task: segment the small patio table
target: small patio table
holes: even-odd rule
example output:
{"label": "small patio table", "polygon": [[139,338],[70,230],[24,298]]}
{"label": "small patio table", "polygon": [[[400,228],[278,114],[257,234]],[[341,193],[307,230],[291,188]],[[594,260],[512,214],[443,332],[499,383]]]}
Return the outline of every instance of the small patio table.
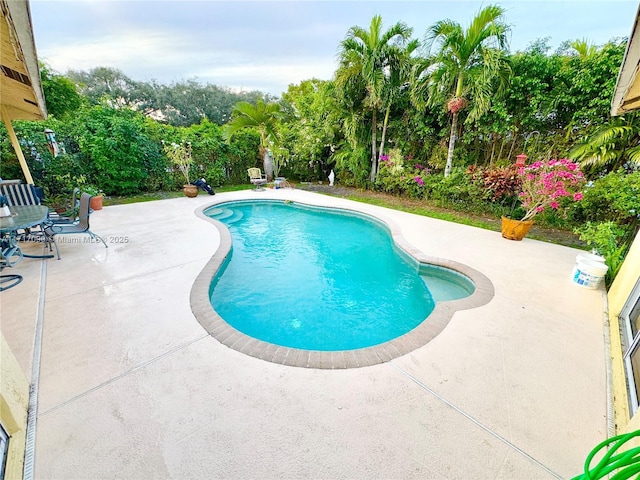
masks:
{"label": "small patio table", "polygon": [[[18,236],[19,231],[43,224],[47,220],[48,212],[48,207],[40,205],[10,206],[9,208],[11,215],[6,217],[0,217],[0,271],[6,267],[14,267],[23,257],[38,258],[52,258],[54,255],[28,255],[23,253],[19,247]],[[0,292],[19,284],[22,280],[22,275],[0,275]],[[8,286],[1,286],[8,283]]]}

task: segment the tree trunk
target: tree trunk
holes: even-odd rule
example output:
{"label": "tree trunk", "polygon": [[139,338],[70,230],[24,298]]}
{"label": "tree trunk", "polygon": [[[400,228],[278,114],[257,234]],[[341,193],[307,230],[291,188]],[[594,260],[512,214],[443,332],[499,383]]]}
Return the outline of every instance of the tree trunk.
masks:
{"label": "tree trunk", "polygon": [[492,167],[494,162],[495,144],[496,142],[494,133],[492,133],[491,136],[491,152],[489,162],[489,166]]}
{"label": "tree trunk", "polygon": [[264,172],[269,180],[270,180],[274,178],[274,165],[272,156],[270,155],[268,150],[265,150],[264,153],[263,160]]}
{"label": "tree trunk", "polygon": [[376,145],[377,141],[376,136],[377,127],[376,120],[376,111],[374,107],[373,111],[372,124],[372,148],[371,167],[370,180],[372,184],[375,183],[376,178],[377,174],[377,164]]}
{"label": "tree trunk", "polygon": [[454,112],[453,114],[451,130],[448,149],[448,153],[447,160],[444,173],[445,178],[448,177],[451,172],[454,149],[455,139],[456,135],[457,119],[458,113]]}
{"label": "tree trunk", "polygon": [[517,140],[517,131],[514,131],[512,135],[513,135],[513,141],[511,147],[507,156],[507,159],[511,159],[513,151],[514,148]]}
{"label": "tree trunk", "polygon": [[381,142],[378,154],[378,159],[380,159],[380,157],[384,155],[384,149],[386,134],[386,130],[387,128],[390,111],[390,105],[389,105],[386,110],[385,117],[383,124],[383,126]]}
{"label": "tree trunk", "polygon": [[498,161],[502,159],[502,153],[504,148],[505,142],[505,138],[503,137],[501,137],[501,146],[498,155]]}

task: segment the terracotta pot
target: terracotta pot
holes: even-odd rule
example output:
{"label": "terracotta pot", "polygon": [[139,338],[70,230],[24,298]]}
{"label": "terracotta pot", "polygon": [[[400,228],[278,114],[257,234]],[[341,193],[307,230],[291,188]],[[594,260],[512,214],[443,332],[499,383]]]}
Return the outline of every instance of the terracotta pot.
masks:
{"label": "terracotta pot", "polygon": [[93,196],[90,201],[90,208],[95,211],[96,210],[101,210],[103,207],[103,198],[102,194],[97,196]]}
{"label": "terracotta pot", "polygon": [[520,220],[515,220],[502,216],[502,237],[512,240],[522,240],[530,229],[534,222],[533,220],[522,221]]}
{"label": "terracotta pot", "polygon": [[194,185],[189,184],[183,186],[183,191],[186,196],[192,198],[197,196],[198,194],[198,187]]}

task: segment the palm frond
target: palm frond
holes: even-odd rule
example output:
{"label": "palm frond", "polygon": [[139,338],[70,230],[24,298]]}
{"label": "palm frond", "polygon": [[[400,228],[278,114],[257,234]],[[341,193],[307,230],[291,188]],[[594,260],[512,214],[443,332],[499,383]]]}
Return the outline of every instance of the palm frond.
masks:
{"label": "palm frond", "polygon": [[640,166],[640,145],[636,145],[635,147],[631,147],[626,151],[629,162],[636,165],[636,166]]}
{"label": "palm frond", "polygon": [[614,139],[618,138],[622,138],[626,135],[628,135],[634,131],[633,127],[625,125],[620,126],[606,126],[598,130],[591,139],[590,141],[595,144],[600,145],[611,143]]}

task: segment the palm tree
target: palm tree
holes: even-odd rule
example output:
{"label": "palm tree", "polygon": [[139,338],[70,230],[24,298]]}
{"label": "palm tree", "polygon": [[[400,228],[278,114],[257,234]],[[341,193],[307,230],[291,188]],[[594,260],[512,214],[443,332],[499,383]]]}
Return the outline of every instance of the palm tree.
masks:
{"label": "palm tree", "polygon": [[242,129],[249,128],[257,130],[260,135],[259,153],[263,161],[264,172],[271,177],[273,172],[271,164],[268,161],[268,148],[271,143],[278,144],[277,126],[279,122],[284,116],[279,103],[266,103],[261,99],[257,99],[255,106],[245,101],[238,102],[233,108],[231,121],[223,127],[223,131],[225,138],[229,141],[233,135]]}
{"label": "palm tree", "polygon": [[383,154],[387,129],[391,108],[401,91],[410,85],[411,74],[413,65],[416,60],[411,56],[418,48],[420,44],[418,40],[412,40],[403,48],[393,47],[390,57],[389,74],[383,90],[383,102],[386,106],[385,116],[383,121],[382,136],[378,153],[378,161]]}
{"label": "palm tree", "polygon": [[570,151],[569,157],[576,160],[586,170],[593,172],[607,172],[614,171],[627,164],[635,165],[640,168],[640,116],[633,114],[623,116],[612,119],[609,123],[599,128],[589,137]]}
{"label": "palm tree", "polygon": [[376,154],[377,144],[377,112],[382,107],[384,98],[384,90],[393,56],[399,52],[398,48],[407,44],[413,30],[400,21],[386,31],[382,32],[382,19],[378,14],[372,18],[368,31],[356,25],[350,28],[345,39],[340,43],[340,65],[336,75],[336,83],[341,87],[361,83],[364,90],[364,107],[372,111],[371,148],[371,164],[370,181],[374,183],[377,173],[378,158]]}
{"label": "palm tree", "polygon": [[435,48],[435,54],[423,63],[416,88],[418,92],[429,91],[427,104],[431,106],[444,104],[452,116],[450,139],[445,172],[445,178],[451,172],[457,125],[459,111],[471,105],[468,121],[476,120],[488,110],[498,81],[498,90],[502,90],[508,83],[510,72],[507,57],[509,27],[503,20],[504,9],[494,4],[481,9],[465,31],[459,23],[447,19],[437,22],[428,29],[425,42],[428,50]]}
{"label": "palm tree", "polygon": [[580,58],[584,60],[592,57],[598,53],[598,48],[594,45],[589,43],[587,39],[576,39],[569,44],[577,53]]}

